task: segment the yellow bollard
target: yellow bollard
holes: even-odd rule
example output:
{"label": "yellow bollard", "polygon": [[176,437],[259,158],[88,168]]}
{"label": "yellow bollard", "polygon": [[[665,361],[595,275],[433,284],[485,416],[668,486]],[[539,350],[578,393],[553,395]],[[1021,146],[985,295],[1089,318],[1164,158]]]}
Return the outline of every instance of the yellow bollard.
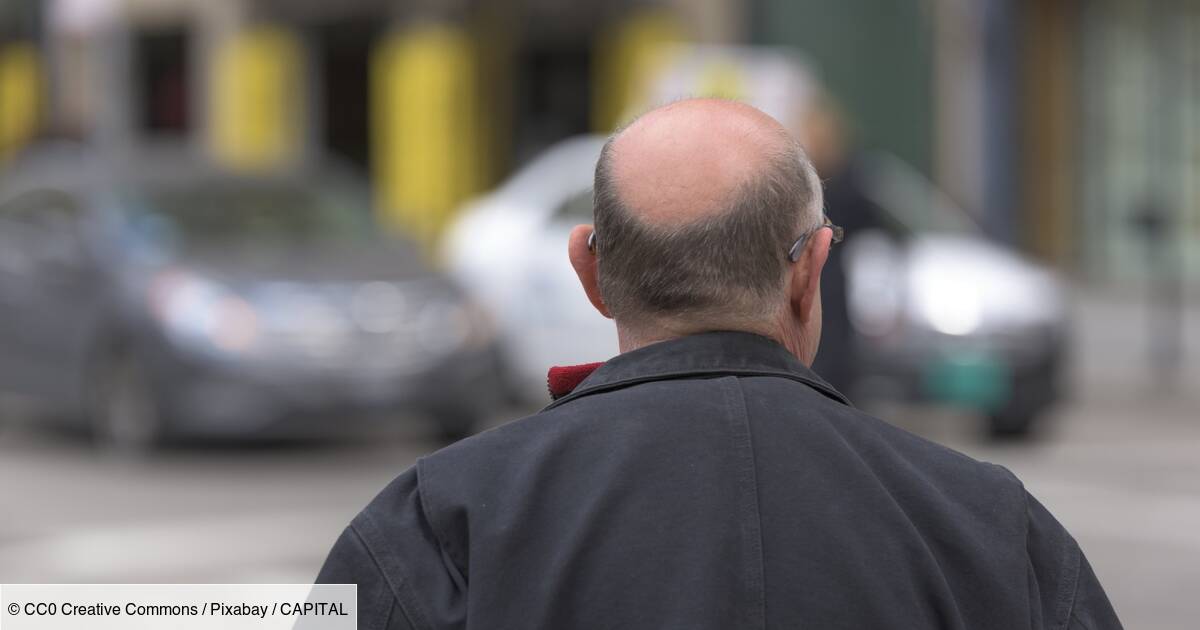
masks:
{"label": "yellow bollard", "polygon": [[471,40],[461,28],[439,24],[423,24],[388,35],[374,53],[372,61],[371,114],[373,173],[382,223],[409,234],[428,246],[433,243],[459,203],[478,189],[482,161],[475,113],[477,93]]}
{"label": "yellow bollard", "polygon": [[32,44],[20,42],[0,46],[0,164],[10,158],[36,134],[39,121],[41,94],[41,66],[37,50]]}
{"label": "yellow bollard", "polygon": [[294,34],[280,27],[260,26],[242,32],[220,46],[215,55],[212,70],[210,96],[211,126],[211,149],[218,161],[235,168],[245,170],[261,170],[282,166],[300,151],[302,132],[303,99],[300,44]]}

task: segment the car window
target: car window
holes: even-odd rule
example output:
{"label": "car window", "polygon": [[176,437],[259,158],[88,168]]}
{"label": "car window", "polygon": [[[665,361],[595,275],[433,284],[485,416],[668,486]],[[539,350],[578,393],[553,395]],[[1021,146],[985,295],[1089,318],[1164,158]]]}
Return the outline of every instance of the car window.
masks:
{"label": "car window", "polygon": [[131,223],[147,234],[167,235],[174,244],[185,248],[234,243],[287,244],[326,242],[364,242],[376,240],[382,233],[372,217],[369,199],[319,183],[211,181],[159,186],[128,192],[122,202]]}
{"label": "car window", "polygon": [[912,167],[894,156],[876,153],[864,158],[867,196],[889,215],[890,219],[911,233],[978,234],[981,229],[966,212],[955,204],[947,195]]}
{"label": "car window", "polygon": [[593,219],[593,201],[592,192],[590,188],[573,194],[561,203],[554,213],[554,220],[580,223],[590,223]]}

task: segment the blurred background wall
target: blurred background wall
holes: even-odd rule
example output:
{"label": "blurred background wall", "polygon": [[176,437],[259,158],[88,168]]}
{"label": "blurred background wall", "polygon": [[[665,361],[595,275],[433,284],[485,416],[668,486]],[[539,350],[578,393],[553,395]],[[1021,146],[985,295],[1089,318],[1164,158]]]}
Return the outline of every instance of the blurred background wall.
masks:
{"label": "blurred background wall", "polygon": [[[486,188],[551,142],[580,132],[610,130],[638,90],[639,75],[649,71],[655,47],[670,41],[739,42],[797,47],[809,57],[837,102],[845,108],[861,145],[891,151],[933,178],[996,236],[1093,281],[1139,281],[1156,265],[1173,265],[1184,278],[1200,278],[1200,131],[1200,5],[1184,0],[847,0],[843,2],[756,0],[577,2],[498,0],[403,2],[377,0],[7,0],[0,8],[0,160],[43,131],[86,135],[112,146],[163,140],[186,141],[226,163],[255,169],[312,152],[329,150],[369,172],[387,219],[431,237],[463,199]],[[1147,255],[1144,217],[1149,212],[1171,227],[1162,231],[1163,263]]]}

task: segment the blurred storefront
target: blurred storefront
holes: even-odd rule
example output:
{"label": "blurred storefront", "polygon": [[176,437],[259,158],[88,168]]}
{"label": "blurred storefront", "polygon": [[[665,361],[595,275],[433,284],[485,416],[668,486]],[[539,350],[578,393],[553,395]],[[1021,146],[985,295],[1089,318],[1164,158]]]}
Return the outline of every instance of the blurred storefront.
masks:
{"label": "blurred storefront", "polygon": [[121,152],[152,142],[181,142],[239,169],[271,168],[328,152],[359,168],[374,180],[378,205],[388,222],[430,239],[464,199],[491,186],[547,145],[574,134],[611,129],[627,113],[658,45],[675,41],[784,45],[801,51],[852,122],[860,145],[893,153],[933,178],[996,237],[1097,280],[1138,280],[1174,264],[1185,278],[1200,278],[1200,7],[1184,0],[938,0],[934,2],[733,0],[640,0],[569,2],[558,0],[52,0],[10,0],[0,4],[0,161],[10,158],[40,130],[85,137]]}
{"label": "blurred storefront", "polygon": [[1138,280],[1175,272],[1194,281],[1200,278],[1200,4],[1184,0],[1106,0],[1078,4],[1078,190],[1077,250],[1083,265],[1091,275]]}
{"label": "blurred storefront", "polygon": [[569,135],[612,128],[638,80],[636,70],[655,44],[692,37],[729,41],[740,37],[737,4],[729,0],[567,3],[538,0],[411,1],[351,0],[334,3],[311,0],[22,0],[6,2],[0,20],[0,155],[12,155],[36,134],[49,129],[83,137],[118,152],[157,142],[184,143],[235,169],[274,168],[329,152],[372,176],[385,219],[423,238],[434,235],[454,208],[548,145]]}
{"label": "blurred storefront", "polygon": [[1022,87],[1021,121],[1024,241],[1033,250],[1072,268],[1089,280],[1125,284],[1166,283],[1165,291],[1179,293],[1200,276],[1200,4],[1174,0],[1028,1],[1021,3]]}
{"label": "blurred storefront", "polygon": [[845,0],[833,3],[816,0],[757,0],[753,5],[751,34],[753,43],[796,47],[811,58],[819,72],[820,78],[855,125],[857,140],[867,146],[886,149],[927,174],[931,170],[934,115],[932,93],[934,53],[933,22],[926,2],[882,2],[878,0]]}
{"label": "blurred storefront", "polygon": [[1182,287],[1200,277],[1200,4],[1183,0],[1021,0],[940,0],[925,3],[861,0],[833,3],[760,0],[753,4],[751,36],[755,43],[796,46],[811,58],[833,96],[849,112],[860,145],[893,153],[926,173],[979,220],[991,237],[1014,244],[1094,282],[1127,284],[1174,275]]}
{"label": "blurred storefront", "polygon": [[31,139],[40,123],[42,86],[42,60],[39,51],[39,43],[41,36],[39,6],[33,3],[2,3],[0,7],[0,165]]}

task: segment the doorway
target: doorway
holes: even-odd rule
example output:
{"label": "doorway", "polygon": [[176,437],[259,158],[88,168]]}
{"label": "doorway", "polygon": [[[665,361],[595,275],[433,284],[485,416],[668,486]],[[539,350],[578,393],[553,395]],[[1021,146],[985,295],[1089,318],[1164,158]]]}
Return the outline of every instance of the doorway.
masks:
{"label": "doorway", "polygon": [[133,35],[133,76],[136,85],[134,111],[136,130],[152,135],[184,135],[191,129],[190,87],[191,83],[190,38],[186,28],[179,26],[137,30]]}
{"label": "doorway", "polygon": [[515,165],[524,163],[555,142],[575,135],[587,133],[591,130],[592,83],[593,84],[591,37],[581,37],[572,41],[526,42],[518,52],[516,74],[513,156]]}
{"label": "doorway", "polygon": [[323,120],[319,138],[321,146],[332,154],[367,172],[370,166],[370,73],[371,53],[379,39],[384,25],[381,21],[363,18],[326,23],[316,27],[315,65],[318,76],[318,104]]}

